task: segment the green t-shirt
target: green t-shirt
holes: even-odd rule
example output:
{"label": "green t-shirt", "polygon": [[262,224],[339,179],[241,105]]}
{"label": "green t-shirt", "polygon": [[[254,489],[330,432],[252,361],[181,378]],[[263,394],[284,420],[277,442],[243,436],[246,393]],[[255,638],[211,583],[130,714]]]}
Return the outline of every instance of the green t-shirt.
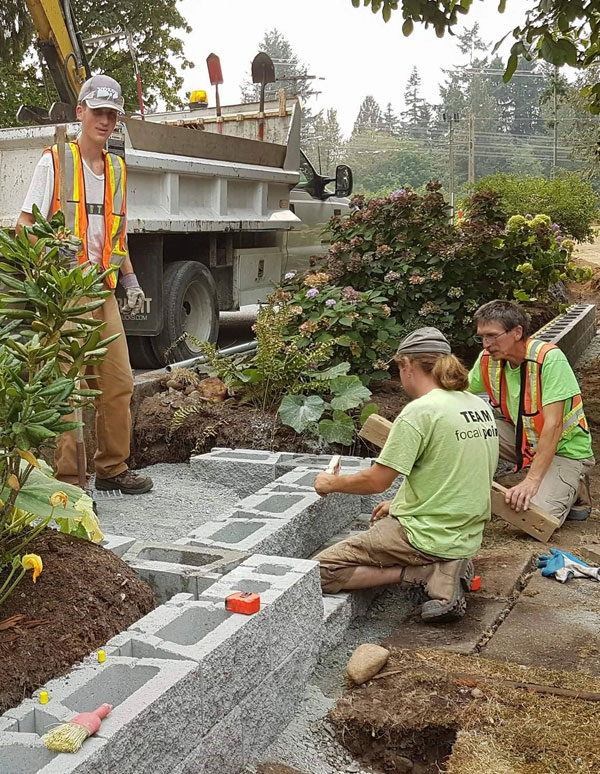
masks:
{"label": "green t-shirt", "polygon": [[[556,402],[565,401],[565,414],[571,411],[571,398],[581,391],[574,373],[565,355],[560,349],[556,348],[549,351],[544,359],[541,373],[542,401],[543,406]],[[556,455],[572,459],[585,459],[593,456],[590,434],[577,425],[566,437],[560,440],[557,449]],[[517,424],[520,398],[521,381],[520,366],[514,367],[507,362],[504,368],[508,397],[508,409],[513,423]],[[477,394],[486,392],[481,372],[481,354],[469,374],[470,391]]]}
{"label": "green t-shirt", "polygon": [[498,459],[498,435],[492,411],[483,400],[466,392],[435,389],[408,404],[395,421],[377,462],[404,474],[405,479],[391,505],[390,514],[398,518],[405,530],[412,545],[425,552],[448,559],[473,557],[479,549],[485,524],[490,517],[491,499],[491,486]]}

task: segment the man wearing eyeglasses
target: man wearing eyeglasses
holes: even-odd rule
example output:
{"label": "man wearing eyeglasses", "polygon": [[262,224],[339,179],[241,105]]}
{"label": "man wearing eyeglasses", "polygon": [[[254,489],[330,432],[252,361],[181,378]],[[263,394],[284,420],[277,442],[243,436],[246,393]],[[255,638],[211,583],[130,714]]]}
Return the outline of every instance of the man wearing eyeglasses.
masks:
{"label": "man wearing eyeglasses", "polygon": [[[76,141],[65,145],[65,169],[61,169],[59,148],[55,145],[46,149],[37,165],[17,223],[17,230],[34,224],[33,205],[37,205],[45,218],[62,209],[68,227],[82,239],[82,250],[75,260],[82,264],[89,262],[100,266],[102,271],[112,270],[105,278],[106,287],[114,291],[118,278],[126,293],[125,314],[138,314],[142,309],[145,297],[134,272],[127,248],[126,233],[126,167],[122,158],[105,150],[106,143],[114,130],[118,117],[124,113],[124,102],[119,83],[107,75],[95,75],[86,81],[81,88],[76,115],[81,124],[81,131]],[[106,357],[95,370],[98,378],[90,385],[103,393],[95,399],[97,448],[95,456],[96,489],[116,490],[133,495],[151,491],[153,484],[149,477],[129,470],[126,461],[130,453],[130,402],[133,392],[133,381],[124,329],[116,298],[113,291],[91,315],[106,324],[102,334],[105,339],[119,333],[117,339],[108,344]],[[56,478],[69,483],[78,484],[75,436],[67,431],[60,437],[55,458]],[[66,202],[60,202],[61,179],[64,175]]]}
{"label": "man wearing eyeglasses", "polygon": [[470,391],[478,394],[485,393],[495,410],[500,444],[500,457],[515,464],[515,471],[526,470],[526,476],[521,482],[507,491],[506,501],[516,512],[528,509],[530,502],[555,516],[562,523],[566,520],[585,520],[591,511],[586,470],[595,464],[588,425],[584,414],[580,389],[576,378],[563,352],[557,346],[529,336],[529,316],[517,303],[495,299],[481,306],[474,315],[478,333],[475,338],[485,346],[469,375]]}

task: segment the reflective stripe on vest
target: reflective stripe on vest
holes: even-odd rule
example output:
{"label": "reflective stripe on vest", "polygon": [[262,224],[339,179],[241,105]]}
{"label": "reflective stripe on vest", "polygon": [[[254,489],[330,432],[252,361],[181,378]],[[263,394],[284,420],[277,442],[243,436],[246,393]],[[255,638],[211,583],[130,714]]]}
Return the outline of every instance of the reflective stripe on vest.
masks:
{"label": "reflective stripe on vest", "polygon": [[[115,154],[103,151],[104,163],[104,220],[105,232],[101,264],[104,271],[114,270],[104,278],[110,288],[116,287],[117,273],[127,254],[126,239],[126,169],[123,159]],[[78,257],[80,263],[88,262],[88,246],[87,239],[88,217],[86,203],[84,170],[80,150],[77,143],[71,142],[65,146],[66,183],[67,201],[61,208],[60,195],[59,164],[58,149],[56,145],[43,151],[52,155],[54,174],[54,184],[51,214],[63,208],[66,226],[82,239],[82,249]]]}
{"label": "reflective stripe on vest", "polygon": [[[543,362],[548,352],[558,347],[540,340],[528,339],[526,343],[526,353],[525,360],[521,366],[521,394],[516,440],[517,470],[530,464],[537,450],[540,436],[544,425],[541,376]],[[481,371],[486,391],[494,408],[500,409],[504,418],[514,425],[508,409],[508,395],[505,372],[506,361],[495,360],[485,351],[481,359]],[[561,440],[568,436],[577,426],[581,427],[585,432],[589,432],[580,393],[572,398],[570,410],[564,415]]]}

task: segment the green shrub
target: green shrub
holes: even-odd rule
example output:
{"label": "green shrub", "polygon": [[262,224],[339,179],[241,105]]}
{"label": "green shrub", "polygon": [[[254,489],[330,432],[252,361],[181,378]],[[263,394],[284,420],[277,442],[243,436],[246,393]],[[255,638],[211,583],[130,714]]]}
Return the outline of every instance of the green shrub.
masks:
{"label": "green shrub", "polygon": [[[35,210],[36,221],[32,229],[26,229],[15,239],[0,230],[0,604],[6,599],[29,569],[34,569],[34,581],[41,570],[43,560],[35,555],[23,555],[23,551],[33,538],[52,521],[63,531],[99,542],[102,538],[90,498],[79,488],[56,481],[48,467],[38,459],[45,450],[54,449],[60,433],[80,427],[80,423],[64,420],[75,408],[87,406],[97,391],[78,389],[78,373],[101,361],[112,338],[101,340],[101,332],[105,325],[86,315],[104,302],[103,274],[94,266],[70,266],[82,242],[64,228],[64,219],[59,212],[49,223]],[[35,246],[30,243],[30,234],[38,238]]]}
{"label": "green shrub", "polygon": [[294,311],[294,325],[289,325],[285,334],[302,348],[321,341],[330,343],[335,358],[342,358],[346,347],[352,372],[363,375],[365,382],[373,375],[382,376],[402,334],[418,326],[433,325],[444,331],[455,345],[474,346],[472,314],[480,304],[495,297],[546,300],[550,285],[560,279],[580,279],[585,275],[570,262],[569,251],[546,215],[506,227],[506,218],[494,193],[477,193],[469,200],[464,218],[457,225],[449,221],[449,209],[437,183],[428,184],[425,196],[403,188],[384,198],[354,197],[355,210],[345,218],[333,218],[330,225],[334,241],[319,270],[287,276],[275,297]]}
{"label": "green shrub", "polygon": [[598,196],[589,182],[585,181],[576,173],[565,172],[552,181],[541,177],[512,175],[500,172],[480,179],[472,186],[473,193],[492,191],[499,195],[499,204],[506,218],[515,215],[525,215],[539,213],[547,214],[554,223],[558,224],[565,235],[570,236],[578,241],[593,241],[594,235],[592,224],[598,217]]}

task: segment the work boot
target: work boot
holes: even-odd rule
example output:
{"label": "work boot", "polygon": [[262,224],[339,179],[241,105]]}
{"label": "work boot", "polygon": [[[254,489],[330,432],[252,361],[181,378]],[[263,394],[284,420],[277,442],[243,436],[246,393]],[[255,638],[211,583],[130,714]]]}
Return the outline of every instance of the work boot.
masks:
{"label": "work boot", "polygon": [[577,499],[567,515],[566,521],[586,521],[591,514],[591,494],[589,476],[585,473],[580,479]]}
{"label": "work boot", "polygon": [[455,620],[462,617],[466,611],[466,605],[465,592],[470,591],[474,575],[474,567],[471,559],[461,559],[438,562],[432,565],[433,570],[427,585],[427,590],[430,600],[424,603],[421,612],[421,616],[424,621],[444,621]]}
{"label": "work boot", "polygon": [[416,607],[420,607],[430,599],[427,590],[427,584],[434,571],[435,563],[427,565],[413,566],[407,566],[400,582],[407,585],[407,596],[411,604]]}
{"label": "work boot", "polygon": [[99,490],[119,490],[125,494],[141,494],[149,492],[153,487],[153,483],[150,477],[143,475],[131,470],[127,469],[114,477],[104,479],[96,477],[95,482],[95,488]]}

